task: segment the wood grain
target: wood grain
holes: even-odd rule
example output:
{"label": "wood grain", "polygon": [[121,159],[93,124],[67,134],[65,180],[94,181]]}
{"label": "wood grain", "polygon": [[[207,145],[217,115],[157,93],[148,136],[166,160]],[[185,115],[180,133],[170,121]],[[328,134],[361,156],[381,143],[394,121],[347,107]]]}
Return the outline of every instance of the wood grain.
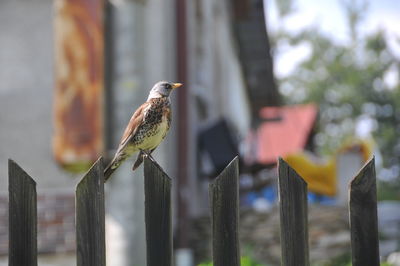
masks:
{"label": "wood grain", "polygon": [[285,266],[298,266],[309,265],[308,227],[307,200],[307,184],[285,161],[280,158],[279,161],[279,176],[278,180],[279,186],[279,200],[280,214],[281,236],[281,247],[282,253],[281,264]]}
{"label": "wood grain", "polygon": [[105,266],[106,261],[105,248],[105,217],[104,194],[104,186],[103,163],[101,157],[91,168],[78,184],[76,188],[76,226],[77,248],[77,266]]}
{"label": "wood grain", "polygon": [[373,157],[360,171],[353,179],[350,184],[350,196],[349,207],[352,253],[352,266],[368,266],[379,265],[379,248],[378,229],[377,206],[376,178],[375,169],[375,161]]}
{"label": "wood grain", "polygon": [[238,169],[238,158],[237,156],[209,186],[209,195],[211,207],[213,258],[213,265],[218,266],[240,266],[240,253],[239,234],[238,230],[239,224],[239,201],[238,178],[239,174]]}
{"label": "wood grain", "polygon": [[146,235],[147,259],[147,266],[172,266],[172,231],[171,198],[171,180],[159,165],[145,158],[144,163],[144,178],[145,200],[145,213]]}
{"label": "wood grain", "polygon": [[8,164],[9,170],[9,266],[37,266],[37,207],[36,184],[34,180],[20,167],[19,167],[14,161],[9,160]]}

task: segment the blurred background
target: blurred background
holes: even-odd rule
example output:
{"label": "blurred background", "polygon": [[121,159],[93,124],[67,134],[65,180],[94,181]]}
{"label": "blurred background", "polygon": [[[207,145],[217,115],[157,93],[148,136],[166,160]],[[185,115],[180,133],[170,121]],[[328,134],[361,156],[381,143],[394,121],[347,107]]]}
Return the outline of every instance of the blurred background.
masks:
{"label": "blurred background", "polygon": [[[75,265],[74,196],[75,185],[86,170],[100,155],[109,158],[113,155],[132,112],[144,102],[151,87],[160,79],[185,83],[173,95],[173,124],[167,137],[154,153],[154,157],[173,180],[175,265],[208,265],[211,255],[208,185],[237,154],[240,159],[241,251],[249,265],[280,265],[279,214],[277,207],[277,159],[280,155],[307,181],[309,190],[310,256],[313,265],[350,265],[350,239],[347,210],[348,183],[366,161],[375,155],[378,181],[378,210],[381,260],[399,266],[400,234],[400,82],[400,2],[388,0],[343,0],[331,1],[303,0],[222,0],[67,0],[1,0],[0,5],[0,177],[0,265],[7,265],[8,231],[7,161],[10,157],[23,167],[37,182],[38,200],[38,247],[41,265]],[[131,172],[131,162],[126,162],[106,185],[107,266],[145,265],[143,169]]]}

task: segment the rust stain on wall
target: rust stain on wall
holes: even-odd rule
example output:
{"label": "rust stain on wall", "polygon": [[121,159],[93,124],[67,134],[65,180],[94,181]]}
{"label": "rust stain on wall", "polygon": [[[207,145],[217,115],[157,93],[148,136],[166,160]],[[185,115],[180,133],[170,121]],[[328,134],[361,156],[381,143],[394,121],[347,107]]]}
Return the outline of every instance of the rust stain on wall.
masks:
{"label": "rust stain on wall", "polygon": [[55,10],[54,14],[55,46],[55,83],[54,104],[53,108],[54,118],[53,152],[56,160],[60,165],[77,170],[84,170],[85,166],[95,161],[101,154],[103,150],[103,115],[102,111],[103,101],[103,52],[104,48],[103,41],[103,0],[56,0],[54,6]]}

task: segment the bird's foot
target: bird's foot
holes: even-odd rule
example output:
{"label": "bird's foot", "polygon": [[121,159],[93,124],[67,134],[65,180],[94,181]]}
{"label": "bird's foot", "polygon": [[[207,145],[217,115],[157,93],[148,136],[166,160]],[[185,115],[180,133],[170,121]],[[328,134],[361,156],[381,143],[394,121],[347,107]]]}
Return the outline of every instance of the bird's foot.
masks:
{"label": "bird's foot", "polygon": [[155,159],[154,159],[148,151],[140,149],[140,150],[144,155],[146,157],[152,161],[154,163],[156,163]]}

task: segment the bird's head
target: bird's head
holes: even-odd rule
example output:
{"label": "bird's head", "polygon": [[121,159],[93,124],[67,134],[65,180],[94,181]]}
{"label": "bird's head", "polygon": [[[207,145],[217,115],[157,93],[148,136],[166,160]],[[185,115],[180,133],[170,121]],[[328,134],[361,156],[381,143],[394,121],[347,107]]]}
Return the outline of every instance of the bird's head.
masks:
{"label": "bird's head", "polygon": [[182,83],[176,83],[164,81],[159,81],[161,82],[157,82],[150,91],[148,99],[156,98],[167,97],[169,96],[172,90],[181,86],[182,86]]}

